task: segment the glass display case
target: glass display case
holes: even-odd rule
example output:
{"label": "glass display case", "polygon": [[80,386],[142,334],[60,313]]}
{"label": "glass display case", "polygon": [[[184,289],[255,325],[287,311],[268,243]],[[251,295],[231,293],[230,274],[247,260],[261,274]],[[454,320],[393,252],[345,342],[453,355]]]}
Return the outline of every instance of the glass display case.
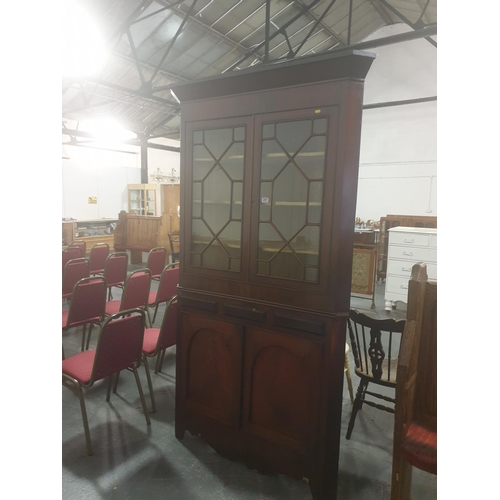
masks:
{"label": "glass display case", "polygon": [[221,454],[244,461],[253,468],[308,479],[314,498],[335,500],[341,418],[346,319],[349,314],[355,213],[364,78],[374,57],[355,51],[351,54],[310,57],[174,86],[172,90],[181,103],[181,173],[181,237],[179,289],[180,313],[176,357],[176,435],[180,440],[186,431],[200,435]]}
{"label": "glass display case", "polygon": [[101,219],[75,220],[63,220],[62,224],[63,236],[63,247],[68,245],[74,240],[82,240],[86,242],[86,250],[88,254],[92,247],[97,243],[107,243],[111,249],[114,245],[114,232],[118,219],[110,218],[103,218]]}
{"label": "glass display case", "polygon": [[156,216],[156,192],[157,186],[154,184],[130,184],[128,187],[128,212],[137,215],[145,215]]}

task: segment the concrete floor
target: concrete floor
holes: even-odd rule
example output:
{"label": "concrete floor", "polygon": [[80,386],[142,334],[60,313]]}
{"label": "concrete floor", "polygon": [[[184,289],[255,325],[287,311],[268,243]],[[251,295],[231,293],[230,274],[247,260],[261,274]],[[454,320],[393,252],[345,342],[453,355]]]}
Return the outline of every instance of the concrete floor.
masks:
{"label": "concrete floor", "polygon": [[[110,402],[105,403],[106,385],[101,380],[85,393],[94,456],[86,456],[84,432],[78,397],[66,388],[62,387],[62,498],[74,500],[112,499],[248,500],[308,500],[312,498],[308,484],[281,475],[269,476],[256,473],[240,463],[230,461],[220,456],[201,439],[187,433],[181,442],[174,435],[175,374],[175,345],[166,354],[161,374],[152,374],[158,412],[150,414],[151,426],[146,425],[133,373],[122,372],[117,394],[112,394]],[[338,490],[338,500],[387,500],[390,496],[392,452],[393,415],[365,405],[358,414],[351,439],[344,439],[352,407],[345,382],[341,431]],[[413,469],[412,500],[431,500],[437,498],[437,477]],[[376,284],[375,309],[370,309],[371,301],[352,297],[351,306],[379,317],[386,317],[383,298],[384,284]],[[74,329],[63,336],[64,351],[67,357],[80,351],[81,329]],[[143,390],[149,407],[150,402],[144,368],[140,367],[140,372]],[[405,316],[405,305],[400,302],[392,316],[399,318]],[[354,364],[351,356],[351,371],[355,391],[359,380],[354,373]],[[163,316],[164,306],[159,308],[155,323],[159,327]],[[114,298],[121,296],[119,291],[114,293]],[[98,336],[94,333],[92,346]],[[130,270],[142,267],[135,265]]]}

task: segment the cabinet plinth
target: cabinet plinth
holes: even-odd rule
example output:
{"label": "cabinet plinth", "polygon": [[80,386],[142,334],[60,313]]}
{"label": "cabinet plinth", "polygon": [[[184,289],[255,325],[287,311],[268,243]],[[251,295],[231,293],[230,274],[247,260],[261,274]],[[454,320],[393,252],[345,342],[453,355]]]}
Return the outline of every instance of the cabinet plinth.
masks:
{"label": "cabinet plinth", "polygon": [[345,55],[315,57],[176,86],[172,90],[181,103],[182,136],[181,169],[181,243],[179,293],[181,310],[177,343],[176,436],[182,438],[186,430],[198,434],[220,453],[263,472],[284,473],[298,479],[308,478],[314,499],[336,499],[336,493],[342,400],[346,318],[350,302],[353,232],[355,213],[364,78],[373,59],[371,54],[355,52]]}

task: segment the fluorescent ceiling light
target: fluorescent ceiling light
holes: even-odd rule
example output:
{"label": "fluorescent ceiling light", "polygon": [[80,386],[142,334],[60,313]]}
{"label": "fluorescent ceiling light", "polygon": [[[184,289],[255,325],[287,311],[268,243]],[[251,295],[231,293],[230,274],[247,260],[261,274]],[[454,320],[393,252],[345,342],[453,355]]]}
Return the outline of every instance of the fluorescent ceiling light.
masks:
{"label": "fluorescent ceiling light", "polygon": [[97,142],[107,145],[115,145],[129,139],[136,138],[136,135],[132,132],[125,129],[118,120],[110,117],[103,117],[93,120],[88,120],[80,122],[79,126],[79,130],[87,132],[93,135]]}

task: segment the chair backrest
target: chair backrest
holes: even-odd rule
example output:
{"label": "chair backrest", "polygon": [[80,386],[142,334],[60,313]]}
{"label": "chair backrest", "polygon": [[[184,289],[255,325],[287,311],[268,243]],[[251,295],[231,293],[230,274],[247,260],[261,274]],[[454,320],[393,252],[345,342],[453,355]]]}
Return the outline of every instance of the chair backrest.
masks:
{"label": "chair backrest", "polygon": [[151,271],[152,278],[159,278],[165,266],[167,252],[164,247],[156,247],[151,249],[148,255],[146,267]]}
{"label": "chair backrest", "polygon": [[437,427],[437,282],[429,282],[427,278],[427,265],[420,262],[413,266],[408,290],[407,321],[398,368],[401,375],[396,388],[396,416],[395,425],[406,427],[413,421],[435,431]]}
{"label": "chair backrest", "polygon": [[176,295],[171,298],[167,305],[160,329],[157,346],[155,350],[157,352],[161,351],[176,344],[178,316],[178,302]]}
{"label": "chair backrest", "polygon": [[103,273],[107,258],[109,254],[109,245],[105,243],[98,243],[92,247],[90,251],[89,261],[90,265],[90,274],[99,273]]}
{"label": "chair backrest", "polygon": [[84,257],[86,254],[86,242],[83,240],[73,240],[69,245],[69,247],[78,247],[82,249],[83,255]]}
{"label": "chair backrest", "polygon": [[94,382],[134,365],[138,368],[141,360],[145,323],[145,315],[144,311],[137,309],[132,309],[112,315],[102,324],[97,342],[94,363],[91,376],[90,385]]}
{"label": "chair backrest", "polygon": [[356,375],[370,377],[370,381],[391,387],[396,387],[397,366],[400,344],[406,321],[392,318],[380,319],[370,317],[352,308],[349,314],[348,323],[348,329],[355,366]]}
{"label": "chair backrest", "polygon": [[170,249],[172,257],[172,262],[176,261],[174,260],[179,260],[180,244],[180,231],[178,230],[173,230],[168,232],[169,243],[170,245]]}
{"label": "chair backrest", "polygon": [[69,247],[65,248],[62,252],[62,269],[64,270],[66,263],[70,260],[78,258],[85,257],[85,256],[82,250],[79,246],[74,246],[76,247]]}
{"label": "chair backrest", "polygon": [[109,287],[117,285],[123,285],[125,281],[127,276],[128,262],[128,254],[125,252],[114,252],[109,254],[106,260],[104,271],[104,277],[106,280],[107,286]]}
{"label": "chair backrest", "polygon": [[142,309],[147,307],[151,283],[151,274],[150,270],[145,268],[132,272],[127,278],[125,282],[120,307],[120,311],[128,309],[138,308]]}
{"label": "chair backrest", "polygon": [[68,314],[67,328],[78,325],[96,321],[101,321],[104,319],[106,298],[106,280],[102,277],[87,277],[79,280],[74,286]]}
{"label": "chair backrest", "polygon": [[89,277],[89,264],[88,259],[84,258],[75,258],[77,259],[72,259],[66,263],[63,271],[62,288],[62,297],[65,298],[71,297],[75,285],[80,279],[84,278]]}
{"label": "chair backrest", "polygon": [[179,268],[169,265],[164,268],[161,276],[160,281],[157,292],[155,303],[158,304],[165,302],[171,299],[177,292],[177,286],[179,282]]}

